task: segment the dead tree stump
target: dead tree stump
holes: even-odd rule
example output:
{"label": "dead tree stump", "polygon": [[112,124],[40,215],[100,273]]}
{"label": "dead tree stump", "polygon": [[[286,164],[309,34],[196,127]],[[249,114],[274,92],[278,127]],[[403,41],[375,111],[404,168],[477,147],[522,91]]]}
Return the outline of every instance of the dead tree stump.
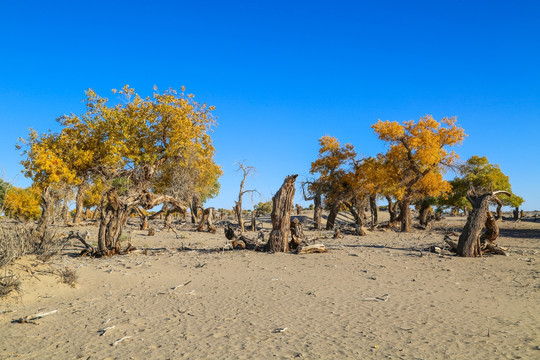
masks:
{"label": "dead tree stump", "polygon": [[242,250],[246,249],[249,250],[258,250],[260,249],[259,245],[257,241],[246,237],[242,235],[239,238],[232,227],[228,226],[224,230],[226,238],[231,241],[233,249],[237,249]]}
{"label": "dead tree stump", "polygon": [[[464,257],[476,257],[481,256],[483,250],[487,249],[496,253],[505,253],[503,249],[499,248],[493,243],[499,234],[499,229],[494,217],[489,210],[489,206],[490,202],[497,202],[493,199],[497,194],[502,193],[511,196],[508,192],[502,191],[490,192],[479,196],[471,185],[467,193],[467,197],[473,208],[468,217],[467,222],[458,241],[457,254]],[[487,232],[483,235],[481,234],[485,225]]]}
{"label": "dead tree stump", "polygon": [[298,175],[294,174],[286,177],[283,184],[273,198],[273,209],[271,214],[272,226],[273,227],[267,245],[267,251],[274,252],[289,252],[290,217],[293,205],[295,190],[295,181]]}
{"label": "dead tree stump", "polygon": [[303,232],[303,226],[301,222],[297,219],[296,218],[291,221],[290,227],[292,239],[289,244],[289,248],[292,250],[296,250],[302,243],[305,243],[305,236]]}

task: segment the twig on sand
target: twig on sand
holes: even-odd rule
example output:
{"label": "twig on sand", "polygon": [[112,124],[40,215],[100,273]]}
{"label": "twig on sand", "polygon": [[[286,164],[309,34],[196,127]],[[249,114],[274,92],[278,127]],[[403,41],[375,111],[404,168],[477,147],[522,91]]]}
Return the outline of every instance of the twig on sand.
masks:
{"label": "twig on sand", "polygon": [[14,323],[27,323],[38,324],[34,321],[46,316],[51,315],[57,312],[59,310],[54,310],[52,311],[43,313],[39,313],[34,315],[28,316],[23,317],[12,321]]}
{"label": "twig on sand", "polygon": [[107,331],[112,329],[116,327],[115,325],[108,327],[98,330],[98,331],[100,334],[100,336],[103,336]]}
{"label": "twig on sand", "polygon": [[176,290],[177,288],[186,286],[192,282],[191,280],[183,284],[178,285],[172,288],[172,290]]}
{"label": "twig on sand", "polygon": [[388,301],[389,297],[389,294],[384,294],[384,295],[380,297],[376,297],[364,298],[363,301],[380,301],[384,302]]}
{"label": "twig on sand", "polygon": [[285,327],[283,328],[278,328],[273,331],[273,333],[277,333],[284,332],[289,328]]}
{"label": "twig on sand", "polygon": [[117,340],[115,340],[112,344],[111,342],[111,346],[115,346],[119,343],[124,340],[133,337],[131,336],[126,336],[121,338]]}

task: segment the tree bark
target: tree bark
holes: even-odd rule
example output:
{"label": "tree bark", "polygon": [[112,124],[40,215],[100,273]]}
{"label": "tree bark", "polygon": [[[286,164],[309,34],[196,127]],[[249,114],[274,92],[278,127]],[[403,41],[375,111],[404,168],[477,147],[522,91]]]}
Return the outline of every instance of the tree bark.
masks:
{"label": "tree bark", "polygon": [[364,214],[362,206],[357,211],[353,205],[348,203],[347,202],[347,206],[355,221],[355,227],[357,235],[361,236],[365,236],[366,234],[364,227],[364,221],[363,223]]}
{"label": "tree bark", "polygon": [[271,215],[273,229],[272,230],[267,245],[267,250],[271,252],[285,252],[289,251],[290,220],[291,210],[292,212],[295,190],[295,181],[298,175],[297,174],[286,177],[283,184],[273,198],[273,209]]}
{"label": "tree bark", "polygon": [[[489,210],[489,203],[494,200],[495,195],[500,192],[491,193],[487,193],[480,196],[476,194],[474,189],[471,185],[467,193],[467,198],[473,207],[469,214],[468,218],[458,242],[457,255],[465,257],[476,257],[481,256],[482,250],[482,245],[481,240],[487,240],[488,245],[492,245],[493,241],[498,237],[499,230],[495,219]],[[480,235],[485,225],[488,231],[482,236]],[[502,192],[508,195],[510,195],[506,192]]]}
{"label": "tree bark", "polygon": [[514,211],[513,212],[514,217],[513,215],[514,220],[516,220],[516,221],[520,219],[519,207],[515,207]]}
{"label": "tree bark", "polygon": [[301,222],[297,219],[296,218],[291,221],[290,227],[291,233],[291,238],[292,238],[289,244],[289,248],[292,250],[296,250],[302,243],[305,239],[305,236],[303,232],[303,226]]}
{"label": "tree bark", "polygon": [[251,231],[255,232],[256,230],[257,232],[256,219],[256,212],[254,209],[251,213]]}
{"label": "tree bark", "polygon": [[321,196],[320,194],[316,194],[313,199],[314,201],[314,221],[316,230],[322,230],[322,201]]}
{"label": "tree bark", "polygon": [[404,232],[411,232],[412,230],[411,218],[410,209],[410,201],[408,198],[404,197],[400,202],[399,207],[400,207],[401,219],[401,231]]}
{"label": "tree bark", "polygon": [[376,202],[376,195],[370,195],[369,197],[370,209],[372,220],[372,225],[373,227],[377,225],[378,223],[378,208]]}
{"label": "tree bark", "polygon": [[202,212],[202,215],[201,220],[198,226],[197,231],[203,231],[204,226],[205,222],[207,225],[207,230],[212,233],[216,233],[216,229],[214,225],[212,220],[213,214],[213,207],[209,207]]}
{"label": "tree bark", "polygon": [[389,223],[391,224],[397,221],[398,216],[397,212],[398,204],[397,200],[395,203],[393,202],[391,197],[390,196],[386,196],[386,198],[388,202],[388,210],[390,217]]}
{"label": "tree bark", "polygon": [[88,186],[86,182],[83,181],[78,187],[76,197],[76,201],[75,214],[73,219],[73,223],[76,224],[80,223],[82,219],[83,215],[83,205],[84,195]]}
{"label": "tree bark", "polygon": [[44,234],[45,231],[48,225],[50,225],[52,220],[54,209],[54,200],[51,194],[51,190],[50,186],[46,186],[42,191],[41,197],[41,201],[40,206],[42,210],[41,216],[38,222],[37,226],[37,230],[39,234]]}
{"label": "tree bark", "polygon": [[433,213],[431,206],[428,202],[424,201],[422,201],[420,205],[419,221],[421,226],[427,227],[431,219],[432,211]]}
{"label": "tree bark", "polygon": [[198,197],[199,196],[193,196],[192,199],[190,206],[191,216],[191,220],[193,224],[196,224],[198,222],[199,216],[198,212],[200,205],[200,201]]}
{"label": "tree bark", "polygon": [[61,217],[64,226],[67,226],[69,222],[69,213],[68,202],[66,198],[64,198],[62,202],[62,208]]}
{"label": "tree bark", "polygon": [[245,232],[244,221],[243,222],[242,210],[242,206],[241,202],[235,202],[235,205],[233,209],[239,225],[240,230],[242,233]]}
{"label": "tree bark", "polygon": [[332,203],[331,209],[328,216],[326,226],[326,230],[331,230],[334,228],[335,222],[341,206],[343,202],[339,200]]}

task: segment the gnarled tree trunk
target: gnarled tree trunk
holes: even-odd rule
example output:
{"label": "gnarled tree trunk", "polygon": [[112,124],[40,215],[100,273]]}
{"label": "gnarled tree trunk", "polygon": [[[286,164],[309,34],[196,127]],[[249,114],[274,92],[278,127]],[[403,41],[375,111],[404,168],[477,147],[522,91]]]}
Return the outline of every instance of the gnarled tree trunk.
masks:
{"label": "gnarled tree trunk", "polygon": [[273,209],[271,215],[273,229],[272,230],[267,245],[267,250],[271,252],[285,252],[289,251],[290,220],[291,210],[292,212],[295,190],[295,181],[298,175],[294,174],[286,177],[283,184],[273,198]]}
{"label": "gnarled tree trunk", "polygon": [[243,222],[242,210],[242,206],[241,202],[236,202],[235,200],[235,205],[233,208],[234,212],[238,222],[240,230],[242,233],[245,232],[244,221]]}
{"label": "gnarled tree trunk", "polygon": [[291,233],[291,238],[292,238],[289,244],[289,248],[292,250],[296,250],[302,243],[305,239],[305,236],[303,232],[303,227],[301,222],[296,218],[291,221],[290,227]]}
{"label": "gnarled tree trunk", "polygon": [[370,209],[372,221],[372,225],[370,225],[374,227],[378,224],[378,208],[376,202],[376,195],[370,195],[369,197]]}
{"label": "gnarled tree trunk", "polygon": [[83,215],[83,203],[84,195],[88,186],[86,182],[84,180],[78,187],[76,196],[75,201],[76,201],[75,214],[73,219],[73,223],[76,224],[80,223],[82,219]]}
{"label": "gnarled tree trunk", "polygon": [[433,211],[431,205],[426,201],[422,201],[420,205],[419,218],[420,225],[427,227],[431,218]]}
{"label": "gnarled tree trunk", "polygon": [[327,220],[326,226],[326,230],[331,230],[334,228],[335,222],[341,206],[343,202],[339,200],[332,203],[330,211]]}
{"label": "gnarled tree trunk", "polygon": [[398,210],[397,212],[398,206],[398,202],[393,202],[391,197],[390,196],[386,196],[386,198],[388,202],[388,210],[390,217],[389,223],[392,224],[397,222],[398,218]]}
{"label": "gnarled tree trunk", "polygon": [[316,194],[313,199],[314,203],[314,221],[316,230],[322,230],[322,201],[321,196],[320,194]]}
{"label": "gnarled tree trunk", "polygon": [[355,227],[357,235],[361,236],[365,236],[366,234],[364,227],[364,221],[363,223],[364,213],[363,208],[364,207],[360,206],[357,211],[353,205],[349,203],[346,204],[355,221]]}
{"label": "gnarled tree trunk", "polygon": [[207,228],[209,232],[214,233],[216,232],[216,228],[213,224],[213,219],[212,221],[213,216],[213,212],[214,208],[210,207],[205,209],[202,213],[202,217],[197,229],[198,232],[203,231],[204,225],[206,222],[207,224]]}
{"label": "gnarled tree trunk", "polygon": [[41,196],[41,201],[40,206],[42,210],[41,216],[38,222],[37,226],[37,230],[39,234],[43,234],[46,230],[47,226],[51,224],[54,213],[54,200],[52,195],[50,186],[46,186],[42,191]]}
{"label": "gnarled tree trunk", "polygon": [[200,201],[198,197],[199,196],[193,196],[190,205],[191,218],[192,224],[196,224],[198,222],[199,216],[198,212],[200,205]]}
{"label": "gnarled tree trunk", "polygon": [[[498,236],[499,230],[494,217],[489,210],[489,205],[491,201],[495,201],[494,198],[498,193],[503,193],[512,196],[508,193],[503,191],[492,192],[481,195],[477,195],[473,187],[471,185],[467,193],[467,197],[473,208],[469,214],[466,224],[459,239],[457,249],[457,254],[464,257],[476,257],[481,256],[482,250],[482,242],[487,240],[488,248]],[[482,236],[480,236],[485,225],[488,231]]]}
{"label": "gnarled tree trunk", "polygon": [[410,211],[410,200],[406,197],[405,197],[399,202],[401,221],[401,231],[404,232],[411,232],[412,230],[411,218]]}

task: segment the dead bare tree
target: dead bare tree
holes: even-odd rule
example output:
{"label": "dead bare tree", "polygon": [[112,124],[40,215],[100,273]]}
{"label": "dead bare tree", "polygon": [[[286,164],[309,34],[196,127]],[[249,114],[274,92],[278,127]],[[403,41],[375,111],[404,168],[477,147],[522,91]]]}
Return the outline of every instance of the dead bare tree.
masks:
{"label": "dead bare tree", "polygon": [[[468,217],[467,222],[460,236],[457,246],[457,254],[464,257],[476,257],[481,256],[483,252],[490,251],[499,254],[505,254],[504,250],[493,243],[499,234],[499,229],[496,221],[489,209],[490,202],[496,202],[496,194],[504,194],[511,197],[510,192],[502,191],[493,191],[480,195],[477,194],[475,189],[471,184],[467,193],[467,197],[473,208]],[[486,226],[486,232],[482,235],[482,229]]]}
{"label": "dead bare tree", "polygon": [[273,198],[273,209],[271,215],[273,229],[272,230],[266,247],[269,252],[289,252],[290,220],[290,216],[292,211],[295,191],[295,181],[298,175],[294,174],[286,177],[283,184]]}
{"label": "dead bare tree", "polygon": [[244,190],[245,182],[248,176],[253,174],[256,170],[254,167],[243,164],[245,163],[237,162],[238,167],[238,171],[242,170],[243,176],[240,185],[239,195],[238,197],[238,201],[235,201],[235,206],[233,207],[239,226],[241,233],[245,232],[244,223],[242,213],[242,200],[243,196],[247,193],[252,193],[257,191],[255,190]]}

